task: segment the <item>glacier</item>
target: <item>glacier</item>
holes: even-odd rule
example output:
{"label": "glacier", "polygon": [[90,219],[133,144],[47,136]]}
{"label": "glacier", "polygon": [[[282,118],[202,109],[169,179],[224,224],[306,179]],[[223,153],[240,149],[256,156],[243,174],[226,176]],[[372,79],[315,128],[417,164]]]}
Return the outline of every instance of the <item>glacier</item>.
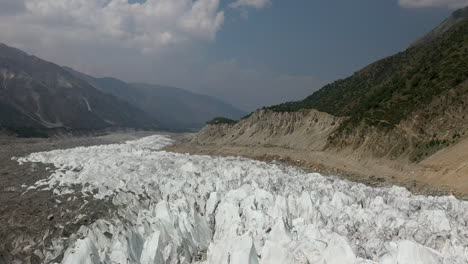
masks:
{"label": "glacier", "polygon": [[451,196],[439,197],[414,195],[402,187],[377,188],[274,163],[268,163],[236,157],[218,157],[171,153],[160,150],[173,142],[167,135],[156,135],[125,143],[34,153],[16,160],[20,163],[37,162],[55,165],[50,177],[37,182],[33,188],[51,190],[57,195],[74,194],[76,184],[83,186],[79,194],[99,199],[110,199],[116,208],[110,217],[82,227],[71,238],[72,242],[65,248],[60,237],[54,242],[57,246],[50,249],[46,256],[47,264],[63,253],[62,263],[70,264],[77,263],[91,264],[100,263],[204,263],[261,264],[290,263],[353,264],[364,263],[403,264],[468,263],[468,203]]}

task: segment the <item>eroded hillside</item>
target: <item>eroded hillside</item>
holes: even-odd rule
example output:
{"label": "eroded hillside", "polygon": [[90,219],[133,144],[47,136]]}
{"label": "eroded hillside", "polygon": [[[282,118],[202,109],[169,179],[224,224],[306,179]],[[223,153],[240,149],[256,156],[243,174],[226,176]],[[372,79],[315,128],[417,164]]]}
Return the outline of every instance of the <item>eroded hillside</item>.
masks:
{"label": "eroded hillside", "polygon": [[261,110],[235,124],[228,124],[208,125],[197,134],[193,139],[193,143],[206,144],[226,144],[243,145],[247,146],[252,145],[266,145],[307,150],[322,150],[326,147],[328,139],[331,133],[335,131],[346,118],[332,116],[332,115],[314,110],[304,110],[292,113],[281,113],[268,110]]}

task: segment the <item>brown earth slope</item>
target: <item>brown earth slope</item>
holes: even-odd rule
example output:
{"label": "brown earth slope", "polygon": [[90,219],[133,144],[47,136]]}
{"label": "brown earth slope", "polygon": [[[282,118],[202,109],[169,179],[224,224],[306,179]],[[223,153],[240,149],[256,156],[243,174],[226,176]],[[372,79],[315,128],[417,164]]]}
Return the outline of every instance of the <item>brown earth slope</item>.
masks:
{"label": "brown earth slope", "polygon": [[227,124],[209,125],[202,129],[191,141],[200,144],[228,144],[250,146],[260,145],[281,147],[306,150],[323,150],[326,146],[329,135],[347,118],[335,117],[329,114],[310,109],[291,113],[284,113],[274,112],[267,110],[261,110],[256,112],[249,117],[234,125]]}
{"label": "brown earth slope", "polygon": [[435,184],[448,185],[454,185],[457,189],[464,190],[468,190],[468,138],[465,138],[458,143],[440,151],[434,155],[419,163],[427,169],[423,175],[424,179]]}

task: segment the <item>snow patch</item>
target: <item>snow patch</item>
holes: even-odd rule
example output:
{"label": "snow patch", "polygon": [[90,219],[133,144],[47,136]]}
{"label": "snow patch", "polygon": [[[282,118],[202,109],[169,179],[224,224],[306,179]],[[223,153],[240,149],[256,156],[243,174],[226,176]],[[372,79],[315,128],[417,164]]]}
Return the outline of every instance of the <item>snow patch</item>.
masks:
{"label": "snow patch", "polygon": [[87,107],[87,110],[90,112],[92,112],[92,109],[90,105],[88,100],[84,97],[81,98],[84,100],[84,101]]}

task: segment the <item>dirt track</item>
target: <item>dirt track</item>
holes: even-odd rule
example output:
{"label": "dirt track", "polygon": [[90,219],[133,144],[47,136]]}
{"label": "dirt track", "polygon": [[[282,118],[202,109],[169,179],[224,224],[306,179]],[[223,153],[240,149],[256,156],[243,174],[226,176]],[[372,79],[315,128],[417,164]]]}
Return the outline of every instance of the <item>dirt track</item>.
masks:
{"label": "dirt track", "polygon": [[[150,134],[143,132],[130,132],[128,133],[115,133],[103,136],[48,139],[22,139],[0,136],[0,264],[13,263],[42,263],[44,252],[51,244],[52,239],[58,237],[67,237],[76,232],[80,226],[90,224],[96,219],[106,217],[112,207],[110,202],[85,199],[81,197],[65,196],[58,197],[49,191],[26,190],[25,186],[31,186],[37,181],[51,175],[47,165],[41,164],[25,164],[21,166],[10,158],[24,156],[34,152],[71,148],[79,146],[86,146],[118,143],[142,137]],[[80,215],[84,216],[77,221],[76,217]],[[63,257],[58,255],[57,262]]]}

